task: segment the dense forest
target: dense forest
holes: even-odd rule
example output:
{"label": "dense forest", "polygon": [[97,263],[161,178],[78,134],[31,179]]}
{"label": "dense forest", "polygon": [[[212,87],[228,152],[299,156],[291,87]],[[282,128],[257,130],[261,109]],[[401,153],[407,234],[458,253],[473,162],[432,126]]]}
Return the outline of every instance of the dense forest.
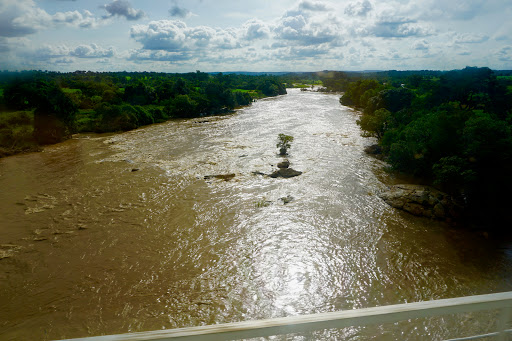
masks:
{"label": "dense forest", "polygon": [[512,76],[510,72],[495,72],[487,68],[469,68],[446,72],[388,72],[363,75],[353,78],[346,76],[345,92],[340,100],[341,104],[359,108],[362,113],[358,122],[366,135],[376,137],[379,145],[376,151],[382,153],[393,170],[413,175],[459,198],[464,205],[468,222],[494,230],[504,230],[512,221],[509,211],[512,201],[508,195],[512,189]]}
{"label": "dense forest", "polygon": [[41,145],[59,142],[78,132],[103,132],[124,131],[174,118],[187,118],[219,114],[231,111],[237,107],[248,105],[255,99],[286,94],[286,88],[276,77],[267,75],[211,74],[200,72],[180,74],[114,72],[116,73],[102,73],[78,71],[73,73],[66,73],[35,71],[25,72],[6,72],[0,72],[0,157],[28,150],[35,150]]}
{"label": "dense forest", "polygon": [[0,156],[36,149],[41,145],[58,142],[77,132],[103,132],[124,131],[174,118],[188,118],[225,113],[263,97],[286,94],[286,87],[308,88],[312,85],[324,86],[319,91],[342,92],[341,104],[358,108],[361,114],[358,123],[366,136],[376,138],[379,145],[372,149],[386,159],[391,170],[412,175],[424,183],[432,185],[459,199],[466,209],[466,218],[474,224],[496,230],[512,223],[512,219],[508,212],[511,201],[507,196],[512,190],[512,71],[494,71],[487,68],[468,67],[462,70],[446,71],[427,71],[344,72],[328,71],[267,75],[263,74],[223,73],[210,74],[200,72],[180,74],[115,72],[111,73],[82,72],[66,73],[34,71],[28,72],[0,72]]}

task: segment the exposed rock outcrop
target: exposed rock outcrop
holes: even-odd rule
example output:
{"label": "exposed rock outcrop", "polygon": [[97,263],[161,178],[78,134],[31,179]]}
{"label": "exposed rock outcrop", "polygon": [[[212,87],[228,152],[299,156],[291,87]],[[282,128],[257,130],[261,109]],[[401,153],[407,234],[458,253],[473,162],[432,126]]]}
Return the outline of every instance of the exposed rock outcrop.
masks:
{"label": "exposed rock outcrop", "polygon": [[443,220],[449,220],[460,217],[462,212],[462,206],[456,202],[456,200],[449,195],[433,188],[428,186],[413,185],[405,184],[390,186],[389,190],[384,192],[379,195],[383,200],[391,206],[408,212],[417,216],[421,216]]}
{"label": "exposed rock outcrop", "polygon": [[385,155],[383,153],[382,147],[377,144],[373,144],[375,145],[371,145],[364,148],[364,150],[367,154],[372,156],[376,158],[381,160],[385,159]]}
{"label": "exposed rock outcrop", "polygon": [[273,178],[281,177],[285,178],[289,178],[301,175],[303,173],[295,170],[291,168],[281,168],[269,175]]}
{"label": "exposed rock outcrop", "polygon": [[373,144],[375,145],[371,145],[364,148],[364,151],[368,154],[374,155],[378,155],[382,154],[382,147],[377,144]]}
{"label": "exposed rock outcrop", "polygon": [[286,160],[283,161],[278,163],[277,166],[279,168],[289,168],[290,164],[289,160],[284,159]]}
{"label": "exposed rock outcrop", "polygon": [[284,205],[290,203],[294,198],[290,195],[288,195],[288,196],[280,198],[280,199],[283,203]]}

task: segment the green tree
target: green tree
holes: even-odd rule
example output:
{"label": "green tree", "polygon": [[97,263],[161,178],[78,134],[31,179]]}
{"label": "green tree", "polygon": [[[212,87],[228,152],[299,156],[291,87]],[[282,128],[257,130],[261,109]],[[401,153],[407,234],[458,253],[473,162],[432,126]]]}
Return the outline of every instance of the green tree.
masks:
{"label": "green tree", "polygon": [[388,110],[383,108],[377,110],[372,114],[363,114],[357,122],[360,126],[366,133],[366,136],[372,136],[376,137],[380,139],[384,134],[386,132],[388,123],[391,117],[391,112]]}
{"label": "green tree", "polygon": [[293,142],[294,138],[293,136],[288,135],[281,133],[278,136],[278,142],[276,145],[277,148],[279,148],[280,152],[279,154],[283,156],[287,154],[287,150],[292,147],[291,146],[291,142]]}
{"label": "green tree", "polygon": [[34,136],[37,142],[41,144],[46,144],[55,143],[69,137],[75,131],[75,116],[77,112],[77,107],[62,91],[62,90],[53,83],[41,81],[36,84],[36,90],[33,99],[33,104],[35,105],[34,118]]}
{"label": "green tree", "polygon": [[4,91],[4,100],[8,108],[14,110],[23,110],[32,109],[35,105],[34,101],[37,89],[35,81],[31,80],[29,81],[17,80],[7,85]]}
{"label": "green tree", "polygon": [[363,96],[367,90],[377,89],[381,86],[379,82],[375,80],[371,79],[365,80],[358,80],[349,84],[347,89],[343,96],[340,99],[340,103],[344,105],[352,106],[361,107],[362,101],[368,101],[367,96]]}
{"label": "green tree", "polygon": [[155,120],[152,114],[143,107],[139,106],[133,106],[129,104],[115,105],[111,105],[107,103],[101,103],[96,109],[97,114],[100,116],[98,131],[102,132],[119,131],[124,131],[134,129],[138,127],[155,123]]}
{"label": "green tree", "polygon": [[267,96],[273,97],[274,96],[283,95],[287,93],[284,84],[281,83],[274,79],[266,79],[258,86],[258,90],[261,90],[264,95]]}
{"label": "green tree", "polygon": [[497,120],[487,113],[478,113],[467,121],[463,133],[463,138],[466,146],[465,155],[470,164],[468,168],[472,171],[472,182],[468,183],[465,189],[469,208],[472,212],[479,212],[477,218],[496,229],[501,229],[505,226],[509,226],[512,221],[510,217],[510,201],[502,194],[512,192],[512,180],[510,176],[512,172],[512,128],[510,124],[504,121]]}
{"label": "green tree", "polygon": [[198,116],[199,112],[198,111],[198,106],[197,102],[193,100],[187,95],[179,95],[171,101],[169,103],[166,109],[169,115],[169,116],[176,117],[186,118]]}
{"label": "green tree", "polygon": [[138,81],[136,85],[130,85],[125,88],[123,99],[124,101],[134,105],[146,105],[154,103],[157,99],[156,93],[155,89],[151,86],[142,81]]}

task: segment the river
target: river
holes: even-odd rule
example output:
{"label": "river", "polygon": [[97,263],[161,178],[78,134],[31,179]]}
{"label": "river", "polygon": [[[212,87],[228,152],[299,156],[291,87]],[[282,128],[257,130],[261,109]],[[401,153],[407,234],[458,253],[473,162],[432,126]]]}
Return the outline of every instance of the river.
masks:
{"label": "river", "polygon": [[[448,225],[395,210],[384,203],[377,195],[387,185],[404,181],[381,170],[385,164],[365,154],[362,149],[374,141],[360,136],[356,112],[339,104],[337,95],[290,90],[288,95],[261,100],[231,115],[184,120],[174,120],[124,133],[107,135],[83,134],[65,142],[46,147],[43,152],[0,158],[0,340],[60,339],[221,323],[350,309],[512,290],[512,246],[508,242],[489,239],[482,235],[452,228]],[[495,323],[492,313],[427,319],[373,327],[323,331],[311,335],[287,336],[281,339],[408,340],[431,340],[465,335],[470,331],[485,332]],[[252,172],[271,173],[281,158],[276,147],[278,133],[295,136],[288,156],[292,168],[304,173],[291,179],[263,177]],[[230,180],[204,176],[234,174]]]}

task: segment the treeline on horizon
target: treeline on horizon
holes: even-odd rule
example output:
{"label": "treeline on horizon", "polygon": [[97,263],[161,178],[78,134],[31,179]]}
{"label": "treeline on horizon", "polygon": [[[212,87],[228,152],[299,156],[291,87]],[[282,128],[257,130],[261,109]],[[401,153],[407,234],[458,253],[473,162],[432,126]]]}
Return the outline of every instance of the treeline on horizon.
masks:
{"label": "treeline on horizon", "polygon": [[344,93],[340,100],[341,104],[358,108],[362,111],[358,123],[367,136],[377,137],[379,147],[373,150],[383,154],[393,170],[413,175],[451,194],[463,203],[469,223],[496,231],[508,231],[512,221],[512,217],[509,212],[512,201],[509,195],[512,190],[512,71],[494,71],[488,68],[468,67],[464,69],[445,72],[432,71],[414,72],[391,72],[359,75],[355,78],[345,77],[337,83],[342,84]]}
{"label": "treeline on horizon", "polygon": [[198,71],[193,73],[175,74],[144,72],[90,72],[80,71],[69,73],[38,71],[10,72],[0,72],[0,156],[9,155],[24,151],[38,149],[39,145],[56,143],[70,137],[75,132],[110,132],[130,130],[141,126],[163,122],[171,118],[188,118],[225,113],[239,107],[251,104],[255,99],[286,94],[286,88],[276,77],[269,75],[208,74]]}

